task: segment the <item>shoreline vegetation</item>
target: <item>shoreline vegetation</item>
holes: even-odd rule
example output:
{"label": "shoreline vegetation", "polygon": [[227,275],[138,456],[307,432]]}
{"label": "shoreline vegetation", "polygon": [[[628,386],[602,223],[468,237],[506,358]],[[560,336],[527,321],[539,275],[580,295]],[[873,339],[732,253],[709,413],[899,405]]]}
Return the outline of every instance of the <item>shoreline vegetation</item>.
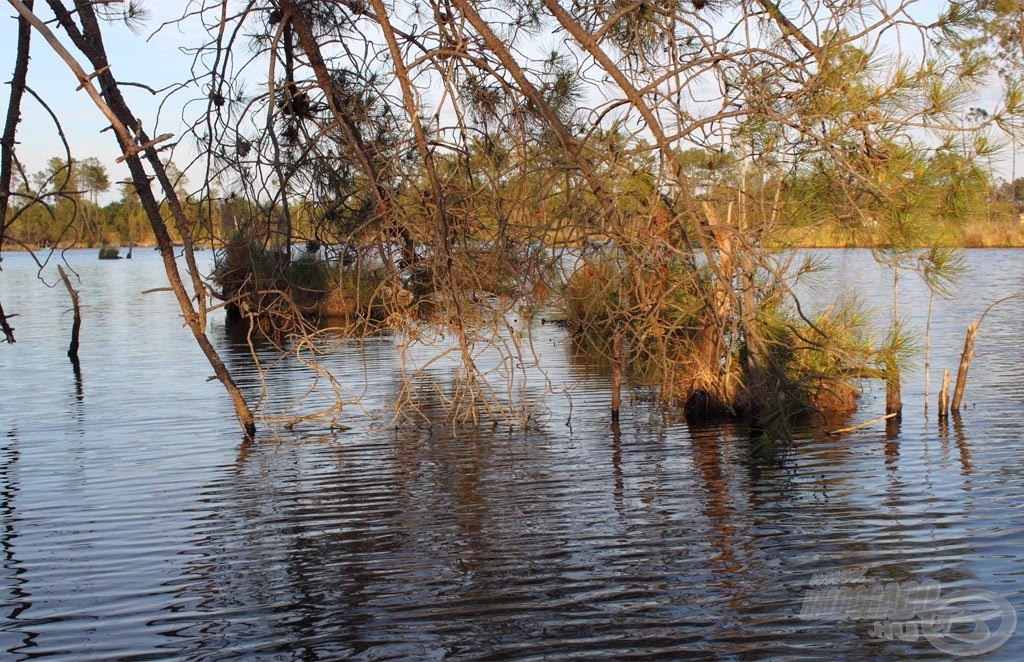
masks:
{"label": "shoreline vegetation", "polygon": [[[946,223],[929,232],[926,240],[918,242],[910,247],[921,249],[933,247],[972,249],[985,248],[1024,248],[1024,213],[1019,220],[1007,215],[1004,219],[979,221],[962,224]],[[838,225],[830,224],[811,229],[789,229],[781,231],[778,245],[793,248],[855,248],[880,249],[889,247],[884,234],[854,233]]]}
{"label": "shoreline vegetation", "polygon": [[[980,248],[1024,248],[1024,212],[1019,213],[1016,219],[1008,210],[996,217],[964,222],[942,221],[924,231],[918,241],[907,247],[921,249],[933,247],[973,249]],[[773,236],[767,237],[765,243],[770,248],[847,248],[882,249],[890,247],[884,232],[859,229],[854,230],[837,223],[821,223],[811,227],[779,228]],[[92,241],[52,240],[22,237],[15,226],[8,233],[4,250],[15,251],[111,247],[125,249],[129,246],[128,237],[115,231],[104,231],[102,240]],[[568,236],[564,233],[557,233],[544,241],[547,248],[581,248],[585,243],[606,240],[604,235]],[[213,239],[195,244],[195,250],[220,250],[230,242]],[[141,236],[130,244],[137,249],[156,249],[157,241]],[[178,237],[174,242],[177,247],[182,245]]]}
{"label": "shoreline vegetation", "polygon": [[[1024,249],[1024,224],[1020,228],[1012,227],[980,228],[964,231],[968,234],[960,242],[951,240],[913,246],[908,248],[922,250],[934,247],[953,249]],[[861,238],[848,238],[841,229],[830,229],[808,233],[793,231],[795,239],[780,241],[776,247],[781,250],[800,249],[885,249],[891,247],[882,240],[865,241]],[[58,251],[78,249],[103,249],[104,245],[88,246],[77,244],[65,244],[30,247],[15,240],[11,245],[4,248],[4,252],[34,252],[52,250]],[[596,235],[582,241],[554,243],[547,248],[568,250],[579,249],[587,242],[601,242],[602,236]],[[155,243],[137,243],[132,245],[135,251],[158,249]],[[227,244],[211,246],[194,246],[196,252],[222,250]],[[107,244],[112,250],[126,252],[129,244]],[[178,243],[174,247],[179,249],[183,246]]]}

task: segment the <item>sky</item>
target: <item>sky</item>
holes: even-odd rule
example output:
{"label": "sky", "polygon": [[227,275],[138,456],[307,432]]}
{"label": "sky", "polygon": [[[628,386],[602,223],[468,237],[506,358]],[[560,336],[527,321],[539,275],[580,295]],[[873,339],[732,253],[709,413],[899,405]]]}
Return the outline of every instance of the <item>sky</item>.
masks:
{"label": "sky", "polygon": [[[68,67],[37,34],[33,32],[29,73],[29,87],[41,96],[59,118],[75,158],[97,157],[106,167],[112,183],[128,178],[128,168],[114,162],[121,153],[112,131],[103,131],[109,124],[84,91],[76,91],[78,83]],[[120,24],[110,30],[106,42],[111,66],[120,81],[139,81],[156,89],[172,84],[188,74],[192,58],[181,50],[181,46],[194,43],[195,36],[187,36],[174,26],[167,26],[148,39],[162,22],[179,16],[186,3],[178,0],[162,0],[145,4],[151,15],[142,31],[136,35]],[[27,94],[23,101],[22,121],[19,126],[17,154],[29,173],[40,171],[51,157],[64,155],[64,149],[49,115],[35,99]],[[185,101],[185,96],[161,113],[157,97],[137,88],[123,87],[131,107],[143,121],[148,133],[155,136],[165,132],[179,134],[181,129],[181,103]],[[14,9],[3,1],[0,25],[0,76],[3,86],[0,95],[5,115],[9,96],[9,82],[13,73],[17,25]],[[62,31],[54,30],[59,40],[74,53],[70,41]],[[40,17],[46,19],[51,15],[39,7],[43,2],[36,2]],[[120,197],[113,186],[104,201]],[[89,72],[87,60],[78,56],[79,63]]]}
{"label": "sky", "polygon": [[[151,0],[144,4],[151,14],[145,25],[137,34],[120,25],[110,27],[106,42],[112,66],[119,80],[141,82],[158,89],[188,78],[192,59],[185,49],[198,43],[201,35],[184,31],[176,25],[160,25],[179,17],[191,3],[184,0]],[[29,75],[29,86],[44,98],[60,119],[75,158],[97,157],[107,168],[112,183],[128,177],[127,167],[115,162],[120,153],[111,131],[102,132],[108,124],[84,91],[76,91],[77,82],[65,63],[61,61],[37,34],[33,34],[32,58]],[[49,116],[35,100],[26,95],[18,138],[18,155],[29,173],[40,171],[51,157],[63,154],[63,148]],[[137,88],[123,87],[130,105],[142,119],[149,136],[172,133],[180,137],[183,128],[182,113],[186,102],[203,95],[194,87],[174,95],[161,111],[159,98]],[[4,84],[0,92],[5,111],[13,65],[17,25],[12,7],[4,1],[0,18],[0,56],[0,79]],[[1003,177],[1024,176],[1024,149],[1024,145],[1018,151],[1016,171],[1011,168],[1009,149],[996,165]],[[106,203],[120,196],[116,186],[100,200]],[[36,2],[37,9],[44,20],[50,16],[43,8],[45,2]],[[993,102],[982,95],[977,104],[991,106]],[[177,160],[181,166],[189,157],[179,152]],[[60,31],[55,33],[69,47],[69,39]],[[924,5],[932,6],[932,0],[925,0]]]}

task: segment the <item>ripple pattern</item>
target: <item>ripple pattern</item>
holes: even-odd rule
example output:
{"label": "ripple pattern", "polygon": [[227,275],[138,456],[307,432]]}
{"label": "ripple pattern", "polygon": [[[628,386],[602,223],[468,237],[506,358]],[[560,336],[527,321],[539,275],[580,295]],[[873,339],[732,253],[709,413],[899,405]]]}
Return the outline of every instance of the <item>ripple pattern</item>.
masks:
{"label": "ripple pattern", "polygon": [[[403,378],[391,337],[340,344],[319,361],[359,403],[343,408],[344,430],[305,423],[268,432],[254,442],[242,441],[222,392],[176,317],[170,295],[138,293],[160,285],[159,261],[143,252],[133,262],[93,262],[91,251],[70,254],[80,273],[85,316],[81,375],[75,375],[63,354],[68,325],[62,291],[37,285],[28,261],[7,255],[0,278],[7,310],[20,312],[18,344],[0,350],[0,647],[7,659],[127,660],[650,659],[944,659],[927,641],[889,641],[871,636],[871,623],[800,620],[801,605],[817,573],[862,569],[876,583],[939,580],[944,590],[983,589],[1003,595],[1019,612],[1024,600],[1024,460],[1020,450],[1024,398],[1019,361],[1024,303],[1011,301],[989,313],[979,339],[966,412],[942,425],[923,411],[923,374],[906,372],[905,416],[898,433],[869,427],[838,438],[806,433],[773,457],[755,457],[742,430],[728,426],[694,429],[637,393],[617,428],[607,423],[607,375],[575,354],[559,328],[536,325],[531,340],[550,383],[530,381],[521,391],[539,414],[524,431],[461,428],[427,416],[422,426],[393,426],[385,412]],[[309,375],[291,358],[260,348],[268,367],[263,376],[252,370],[249,355],[215,319],[213,333],[243,387],[271,408],[288,406],[309,390]],[[955,364],[966,324],[987,306],[977,296],[939,303],[933,329],[933,367]],[[1021,283],[1024,252],[976,251],[963,291],[1003,291]],[[884,276],[873,282],[864,252],[846,251],[834,257],[865,295],[885,302]],[[904,308],[919,321],[927,299],[912,283],[900,283]],[[877,416],[884,395],[869,388],[851,424]],[[1024,644],[1018,633],[989,657],[1021,660]]]}

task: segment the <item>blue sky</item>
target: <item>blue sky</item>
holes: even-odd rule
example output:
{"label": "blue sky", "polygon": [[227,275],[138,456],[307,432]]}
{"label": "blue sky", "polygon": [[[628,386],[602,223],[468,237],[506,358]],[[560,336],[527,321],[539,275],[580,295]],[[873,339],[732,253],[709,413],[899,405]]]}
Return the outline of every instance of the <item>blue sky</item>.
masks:
{"label": "blue sky", "polygon": [[[65,63],[58,58],[38,34],[32,34],[32,56],[29,74],[29,86],[39,94],[59,117],[76,158],[98,157],[107,167],[112,181],[124,180],[128,174],[127,167],[114,161],[121,154],[111,131],[101,132],[108,124],[84,91],[76,91],[77,81]],[[147,41],[147,36],[163,22],[181,14],[183,2],[149,2],[150,18],[140,34],[134,34],[123,26],[116,26],[108,32],[107,46],[112,66],[119,80],[141,82],[157,89],[180,79],[189,71],[191,57],[180,50],[182,45],[194,42],[194,37],[186,37],[174,26],[167,26]],[[32,97],[26,94],[18,136],[18,155],[30,173],[40,170],[51,156],[63,155],[63,148],[48,114]],[[165,132],[180,133],[180,101],[158,118],[158,98],[140,89],[125,86],[124,91],[131,105],[152,136]],[[13,65],[17,26],[13,8],[4,2],[5,11],[0,22],[0,43],[6,46],[0,50],[0,79],[4,84],[0,96],[6,108]],[[70,41],[62,31],[54,30],[58,37],[74,54]],[[37,2],[37,11],[44,20],[51,15],[38,7],[45,3]],[[85,69],[89,68],[84,58],[78,58]]]}

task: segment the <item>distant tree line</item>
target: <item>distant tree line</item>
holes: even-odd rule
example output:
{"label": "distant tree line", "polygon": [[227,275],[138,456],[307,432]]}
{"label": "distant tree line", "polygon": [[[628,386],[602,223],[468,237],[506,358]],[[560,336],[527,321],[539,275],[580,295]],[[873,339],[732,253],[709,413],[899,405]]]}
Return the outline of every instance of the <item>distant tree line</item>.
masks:
{"label": "distant tree line", "polygon": [[[458,211],[455,230],[463,237],[513,228],[537,241],[573,243],[602,232],[599,222],[586,223],[600,217],[596,199],[581,199],[571,194],[581,184],[571,176],[554,180],[542,165],[545,152],[535,146],[518,150],[498,132],[473,140],[464,155],[447,154],[436,157],[445,179],[444,193],[450,209]],[[77,247],[155,245],[155,238],[130,181],[111,183],[105,166],[95,157],[67,161],[53,156],[44,169],[32,174],[31,185],[16,191],[8,212],[7,239],[16,245]],[[830,193],[838,192],[827,171],[779,173],[756,162],[743,163],[738,153],[691,147],[676,153],[694,199],[715,200],[742,186],[753,224],[760,225],[776,214],[775,231],[825,227],[869,247],[878,239],[859,235],[859,230],[878,230],[872,219],[844,212]],[[921,240],[954,239],[961,228],[1016,223],[1024,212],[1024,176],[1008,183],[990,170],[939,156],[919,166],[933,170],[936,185],[920,201],[918,213],[927,224]],[[170,162],[167,168],[183,203],[192,232],[201,245],[220,247],[239,233],[281,237],[273,222],[283,214],[273,203],[211,188],[190,193],[187,178]],[[355,178],[352,195],[326,203],[316,198],[295,200],[291,210],[291,244],[314,240],[328,245],[347,243],[372,210],[364,183]],[[589,140],[595,149],[621,149],[617,163],[602,173],[619,206],[633,214],[650,209],[657,181],[656,165],[644,155],[645,145],[633,143],[622,133],[598,133]],[[403,205],[420,204],[426,183],[415,175],[396,192]],[[529,191],[537,203],[528,208],[512,202],[511,190]],[[121,194],[117,199],[101,205],[99,200],[113,188]],[[518,160],[532,164],[531,170],[510,167]],[[171,227],[171,237],[180,244],[180,232]]]}

